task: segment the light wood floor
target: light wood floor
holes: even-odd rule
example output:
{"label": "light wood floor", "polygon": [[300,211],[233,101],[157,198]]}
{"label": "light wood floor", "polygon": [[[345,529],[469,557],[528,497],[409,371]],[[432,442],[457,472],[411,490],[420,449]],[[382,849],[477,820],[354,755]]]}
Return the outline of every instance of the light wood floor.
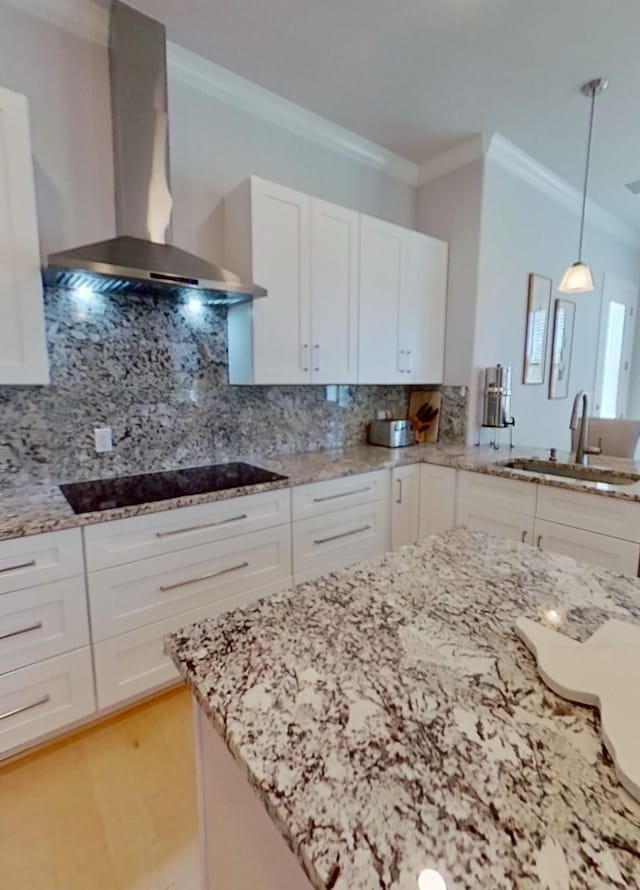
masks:
{"label": "light wood floor", "polygon": [[115,718],[37,751],[0,768],[0,885],[8,890],[199,890],[191,710],[189,694],[180,688]]}

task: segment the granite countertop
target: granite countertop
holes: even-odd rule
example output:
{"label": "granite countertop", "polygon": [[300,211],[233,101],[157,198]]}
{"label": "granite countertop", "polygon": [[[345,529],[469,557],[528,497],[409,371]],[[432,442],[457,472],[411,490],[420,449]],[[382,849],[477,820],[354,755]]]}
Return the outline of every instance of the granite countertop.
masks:
{"label": "granite countertop", "polygon": [[514,634],[517,616],[537,616],[545,604],[566,609],[565,634],[584,641],[610,616],[640,623],[640,582],[482,533],[456,530],[326,577],[215,619],[205,620],[168,637],[165,646],[205,712],[221,735],[317,890],[416,890],[418,873],[426,867],[440,871],[450,890],[593,890],[640,887],[640,805],[617,784],[613,766],[600,741],[596,710],[564,701],[543,686],[532,657]]}
{"label": "granite countertop", "polygon": [[[338,451],[323,451],[272,456],[240,455],[236,458],[287,476],[287,480],[91,513],[75,515],[57,485],[51,482],[22,486],[0,488],[0,540],[97,523],[204,503],[381,469],[423,462],[511,478],[521,479],[640,502],[640,483],[618,486],[525,472],[499,465],[514,458],[547,458],[549,452],[527,448],[503,449],[499,451],[486,447],[417,445],[395,450],[365,445]],[[634,472],[640,474],[640,463],[621,459],[598,457],[592,460],[592,465],[614,472]],[[559,461],[569,461],[569,454],[559,454]]]}

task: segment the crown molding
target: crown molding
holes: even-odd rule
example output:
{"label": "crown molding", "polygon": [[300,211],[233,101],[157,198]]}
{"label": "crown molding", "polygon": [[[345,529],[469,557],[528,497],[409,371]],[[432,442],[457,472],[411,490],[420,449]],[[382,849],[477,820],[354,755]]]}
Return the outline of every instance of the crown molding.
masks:
{"label": "crown molding", "polygon": [[[486,156],[487,161],[502,168],[567,209],[579,215],[582,207],[582,192],[498,133],[494,133],[491,137]],[[640,231],[626,223],[596,202],[588,198],[586,212],[587,222],[607,234],[631,247],[638,249],[640,245]]]}
{"label": "crown molding", "polygon": [[421,186],[450,173],[474,161],[482,159],[486,156],[488,138],[483,134],[478,134],[460,143],[448,150],[422,163],[419,168],[417,180],[417,185]]}
{"label": "crown molding", "polygon": [[168,43],[168,63],[170,75],[178,81],[267,122],[389,175],[412,186],[416,185],[418,178],[418,165],[270,91],[182,47]]}
{"label": "crown molding", "polygon": [[[169,77],[291,133],[412,186],[416,185],[418,177],[418,165],[236,74],[210,61],[168,41],[167,52]],[[107,9],[89,0],[0,0],[0,2],[62,28],[82,38],[106,47],[108,42],[109,16]]]}
{"label": "crown molding", "polygon": [[[477,135],[420,165],[417,185],[424,185],[438,178],[461,168],[472,161],[483,159],[485,163],[491,163],[507,171],[569,211],[580,214],[582,205],[582,193],[557,174],[498,133]],[[622,220],[596,202],[588,199],[586,214],[588,223],[628,246],[637,250],[640,246],[640,231]]]}

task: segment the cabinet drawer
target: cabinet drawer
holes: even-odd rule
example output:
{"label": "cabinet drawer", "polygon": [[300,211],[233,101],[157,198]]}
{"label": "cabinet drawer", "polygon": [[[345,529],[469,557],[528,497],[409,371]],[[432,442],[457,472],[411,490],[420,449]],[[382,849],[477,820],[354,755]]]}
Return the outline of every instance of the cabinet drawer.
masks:
{"label": "cabinet drawer", "polygon": [[500,511],[505,511],[533,516],[536,511],[536,491],[538,487],[536,483],[507,479],[474,472],[463,471],[458,474],[458,502],[482,505],[493,512]]}
{"label": "cabinet drawer", "polygon": [[535,524],[536,543],[542,550],[566,554],[581,562],[602,566],[633,577],[637,576],[640,562],[640,545],[627,541],[592,532],[538,519]]}
{"label": "cabinet drawer", "polygon": [[558,487],[540,485],[539,490],[537,515],[542,519],[615,537],[629,541],[640,542],[640,503],[628,502],[618,498],[564,490]]}
{"label": "cabinet drawer", "polygon": [[88,644],[89,638],[85,584],[84,577],[76,577],[0,596],[0,674],[4,673]]}
{"label": "cabinet drawer", "polygon": [[[94,649],[98,708],[104,709],[153,690],[178,678],[178,672],[170,658],[164,653],[164,639],[166,635],[208,617],[214,617],[226,611],[249,604],[274,591],[261,588],[233,596],[172,617],[96,643]],[[281,589],[289,588],[291,579],[287,578]]]}
{"label": "cabinet drawer", "polygon": [[491,509],[473,501],[458,502],[456,514],[456,524],[470,530],[481,531],[487,534],[522,542],[532,545],[534,541],[534,518],[524,514],[501,509]]}
{"label": "cabinet drawer", "polygon": [[389,545],[389,523],[388,506],[386,501],[361,506],[298,522],[293,525],[293,563],[295,584],[316,577],[386,551]]}
{"label": "cabinet drawer", "polygon": [[67,530],[19,538],[0,542],[0,594],[70,577],[84,574],[82,547],[82,539],[80,529]]}
{"label": "cabinet drawer", "polygon": [[0,752],[6,752],[89,716],[95,709],[92,662],[89,646],[29,666],[0,677]]}
{"label": "cabinet drawer", "polygon": [[292,490],[292,511],[294,521],[313,517],[388,498],[389,473],[385,470],[368,473],[348,476],[298,487]]}
{"label": "cabinet drawer", "polygon": [[215,543],[91,573],[88,579],[93,640],[104,639],[209,603],[221,602],[236,594],[259,588],[268,588],[273,591],[285,588],[291,575],[291,547],[290,524]]}
{"label": "cabinet drawer", "polygon": [[284,489],[141,516],[113,521],[84,528],[88,571],[93,571],[217,541],[290,522],[290,490]]}

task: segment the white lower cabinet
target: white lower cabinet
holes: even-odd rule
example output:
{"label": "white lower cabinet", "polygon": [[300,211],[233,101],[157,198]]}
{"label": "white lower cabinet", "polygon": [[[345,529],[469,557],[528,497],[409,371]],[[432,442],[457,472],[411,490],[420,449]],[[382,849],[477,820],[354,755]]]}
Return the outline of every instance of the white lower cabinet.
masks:
{"label": "white lower cabinet", "polygon": [[560,487],[540,485],[539,489],[537,510],[536,514],[539,518],[564,525],[583,529],[611,537],[640,543],[640,504],[619,498],[568,490]]}
{"label": "white lower cabinet", "polygon": [[27,665],[89,644],[89,632],[84,577],[78,577],[0,595],[0,674],[21,668]]}
{"label": "white lower cabinet", "polygon": [[163,556],[142,560],[88,574],[88,583],[93,641],[104,639],[181,613],[188,610],[213,603],[232,600],[234,596],[259,588],[274,591],[282,589],[291,578],[291,549],[290,526],[284,525],[212,544],[193,547]]}
{"label": "white lower cabinet", "polygon": [[301,583],[385,552],[389,544],[389,513],[388,499],[374,503],[326,514],[296,523],[293,528],[293,559],[294,583]]}
{"label": "white lower cabinet", "polygon": [[640,545],[608,536],[539,519],[535,520],[535,536],[536,544],[540,549],[568,555],[579,561],[602,566],[627,575],[637,576],[640,560]]}
{"label": "white lower cabinet", "polygon": [[396,549],[402,545],[415,543],[419,538],[420,514],[420,474],[421,466],[418,464],[401,467],[397,467],[392,470],[391,487],[391,549]]}
{"label": "white lower cabinet", "polygon": [[91,650],[89,646],[39,662],[0,676],[0,753],[9,751],[90,716],[95,709],[95,704]]}
{"label": "white lower cabinet", "polygon": [[185,626],[246,604],[291,586],[292,574],[290,491],[282,490],[124,520],[85,530],[89,565],[107,566],[88,573],[88,586],[94,654],[98,708],[103,710],[148,693],[177,679],[178,674],[163,648],[164,636]]}
{"label": "white lower cabinet", "polygon": [[433,534],[438,534],[453,528],[456,523],[456,484],[457,472],[454,468],[423,464],[420,468],[420,497],[419,536],[421,540]]}
{"label": "white lower cabinet", "polygon": [[490,475],[459,471],[456,519],[458,525],[526,543],[551,552],[563,553],[588,564],[598,565],[632,576],[638,576],[640,560],[640,505],[621,499],[529,482],[499,478]]}
{"label": "white lower cabinet", "polygon": [[[207,618],[212,618],[230,609],[244,606],[274,592],[272,588],[258,588],[204,606],[99,642],[94,643],[94,656],[96,673],[97,703],[99,709],[105,709],[158,688],[177,679],[178,672],[172,661],[164,652],[164,638],[168,634]],[[278,588],[287,589],[291,580],[289,575]]]}
{"label": "white lower cabinet", "polygon": [[530,544],[534,543],[534,517],[514,512],[486,508],[481,505],[467,502],[458,503],[457,512],[457,523],[465,528]]}

